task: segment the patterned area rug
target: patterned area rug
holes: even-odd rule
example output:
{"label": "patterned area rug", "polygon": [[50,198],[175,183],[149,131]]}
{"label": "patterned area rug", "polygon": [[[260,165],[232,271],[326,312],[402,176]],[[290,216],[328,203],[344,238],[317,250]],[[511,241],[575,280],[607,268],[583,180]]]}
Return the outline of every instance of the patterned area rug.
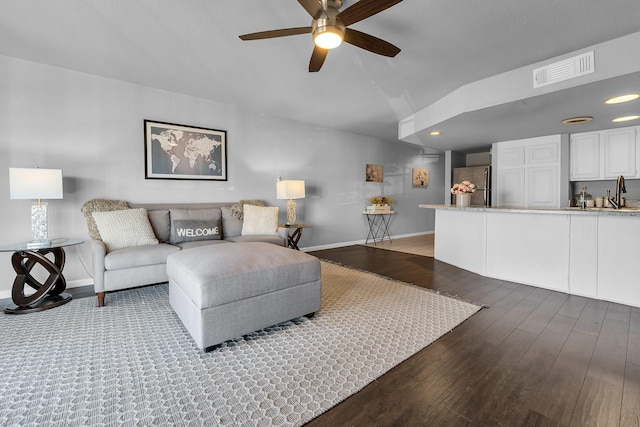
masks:
{"label": "patterned area rug", "polygon": [[312,319],[300,318],[226,343],[216,350],[206,354],[197,348],[168,304],[168,285],[164,284],[109,294],[108,306],[98,309],[94,298],[79,299],[61,307],[42,312],[23,315],[0,315],[0,389],[0,425],[61,426],[99,425],[104,426],[176,425],[181,426],[297,426],[309,421],[356,392],[478,311],[480,307],[416,287],[363,272],[322,262],[323,298],[321,311]]}

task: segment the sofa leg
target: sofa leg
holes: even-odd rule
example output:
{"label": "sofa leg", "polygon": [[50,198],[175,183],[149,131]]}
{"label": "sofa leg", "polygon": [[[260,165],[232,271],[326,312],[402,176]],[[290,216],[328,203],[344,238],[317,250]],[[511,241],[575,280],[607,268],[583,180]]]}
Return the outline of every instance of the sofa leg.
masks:
{"label": "sofa leg", "polygon": [[99,292],[95,295],[97,295],[98,307],[102,307],[104,306],[105,296],[105,292]]}
{"label": "sofa leg", "polygon": [[310,319],[314,318],[316,313],[315,312],[311,312],[313,313],[310,313],[304,316],[305,317],[309,319]]}

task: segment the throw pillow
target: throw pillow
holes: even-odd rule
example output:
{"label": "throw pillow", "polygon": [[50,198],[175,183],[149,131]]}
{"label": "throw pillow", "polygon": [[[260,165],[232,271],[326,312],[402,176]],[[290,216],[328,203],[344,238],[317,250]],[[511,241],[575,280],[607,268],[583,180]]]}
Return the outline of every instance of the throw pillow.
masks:
{"label": "throw pillow", "polygon": [[279,207],[263,207],[246,204],[243,207],[243,216],[244,216],[242,232],[242,236],[269,235],[277,235]]}
{"label": "throw pillow", "polygon": [[173,220],[172,227],[175,231],[177,243],[205,240],[221,240],[220,227],[220,221],[194,220]]}
{"label": "throw pillow", "polygon": [[101,240],[101,237],[92,215],[93,212],[111,211],[128,209],[129,207],[126,201],[103,199],[93,199],[88,201],[82,206],[81,211],[84,215],[88,230],[88,233],[91,239]]}
{"label": "throw pillow", "polygon": [[219,226],[219,222],[221,219],[221,213],[220,208],[187,209],[174,209],[170,209],[171,226],[171,230],[169,242],[172,244],[176,244],[184,242],[183,237],[179,236],[178,235],[176,227],[176,221],[187,220],[206,221],[214,224],[214,227]]}
{"label": "throw pillow", "polygon": [[243,206],[247,204],[257,206],[264,206],[264,201],[257,199],[253,200],[241,200],[237,203],[233,204],[231,207],[231,211],[233,216],[240,220],[243,220]]}
{"label": "throw pillow", "polygon": [[147,215],[146,209],[140,208],[100,212],[93,212],[92,214],[102,239],[106,246],[108,251],[129,247],[138,246],[159,244],[158,240],[155,236]]}

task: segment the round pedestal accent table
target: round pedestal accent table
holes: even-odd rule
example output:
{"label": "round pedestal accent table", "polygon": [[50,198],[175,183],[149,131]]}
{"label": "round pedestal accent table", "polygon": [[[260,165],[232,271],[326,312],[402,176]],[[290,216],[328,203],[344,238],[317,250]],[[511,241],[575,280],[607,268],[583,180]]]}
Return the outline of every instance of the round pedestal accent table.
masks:
{"label": "round pedestal accent table", "polygon": [[[67,239],[54,239],[47,247],[30,248],[28,243],[22,243],[0,247],[0,252],[14,252],[12,256],[12,265],[16,274],[12,289],[12,299],[15,305],[6,306],[4,312],[8,314],[21,314],[45,310],[65,304],[72,299],[71,295],[63,292],[66,288],[66,281],[62,273],[65,262],[65,253],[63,248],[83,243],[83,240]],[[30,273],[36,265],[42,267],[48,275],[42,283]],[[25,293],[26,286],[32,288],[36,292]],[[53,259],[49,258],[46,254],[53,254]]]}

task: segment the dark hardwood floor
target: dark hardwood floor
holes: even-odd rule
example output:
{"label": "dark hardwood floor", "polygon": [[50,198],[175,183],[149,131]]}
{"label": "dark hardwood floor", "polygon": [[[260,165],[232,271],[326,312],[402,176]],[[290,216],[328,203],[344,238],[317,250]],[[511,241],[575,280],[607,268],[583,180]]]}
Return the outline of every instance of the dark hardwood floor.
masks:
{"label": "dark hardwood floor", "polygon": [[[463,298],[486,307],[458,327],[327,412],[308,423],[309,427],[326,426],[640,426],[640,309],[483,277],[430,258],[362,246],[348,247],[312,252],[315,256]],[[91,286],[67,290],[76,298],[95,297]],[[3,299],[0,306],[11,302]]]}
{"label": "dark hardwood floor", "polygon": [[430,258],[360,246],[311,252],[316,256],[463,298],[487,307],[455,329],[312,422],[307,426],[634,426],[640,426],[640,309],[483,277]]}

